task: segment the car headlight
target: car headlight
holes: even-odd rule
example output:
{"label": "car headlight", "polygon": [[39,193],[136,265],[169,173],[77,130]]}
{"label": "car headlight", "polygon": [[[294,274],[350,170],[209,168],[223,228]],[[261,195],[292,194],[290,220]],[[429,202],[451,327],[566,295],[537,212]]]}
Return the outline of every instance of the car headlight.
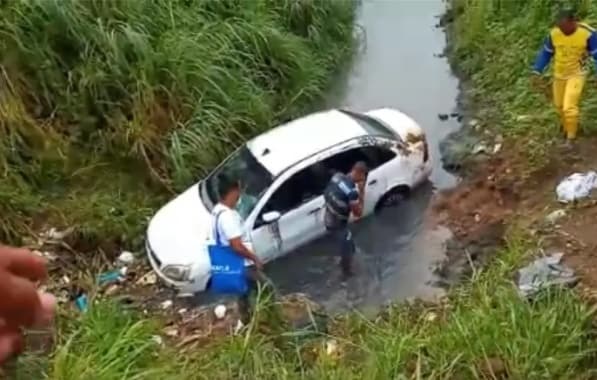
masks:
{"label": "car headlight", "polygon": [[164,275],[172,280],[177,281],[185,281],[189,279],[190,266],[186,265],[165,265],[161,270]]}

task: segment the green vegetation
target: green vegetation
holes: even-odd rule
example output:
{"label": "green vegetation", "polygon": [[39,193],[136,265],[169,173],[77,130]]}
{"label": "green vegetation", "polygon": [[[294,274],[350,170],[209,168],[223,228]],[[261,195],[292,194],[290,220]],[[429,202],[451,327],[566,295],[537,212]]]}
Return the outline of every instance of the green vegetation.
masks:
{"label": "green vegetation", "polygon": [[[490,128],[517,136],[532,134],[531,139],[525,139],[530,160],[538,165],[547,160],[549,141],[559,137],[559,123],[551,103],[547,80],[545,91],[532,88],[530,81],[530,69],[545,37],[554,23],[556,11],[562,6],[575,7],[584,21],[594,26],[597,22],[597,4],[588,0],[563,1],[453,0],[453,16],[457,21],[453,26],[455,35],[453,56],[455,63],[464,76],[471,80],[473,100],[479,110],[479,117]],[[583,99],[581,127],[589,134],[597,131],[594,121],[597,116],[597,92],[593,90],[592,81],[588,81]]]}
{"label": "green vegetation", "polygon": [[44,224],[56,227],[76,226],[80,237],[90,242],[127,239],[141,235],[145,219],[167,196],[188,186],[217,163],[236,145],[253,135],[304,112],[318,100],[342,62],[353,50],[354,1],[232,0],[180,0],[130,1],[106,0],[0,1],[0,214],[4,215],[0,224],[0,240],[16,242],[21,235]]}
{"label": "green vegetation", "polygon": [[[337,319],[330,328],[329,335],[307,335],[271,328],[273,313],[262,303],[255,319],[244,334],[219,340],[200,348],[187,352],[160,346],[153,337],[161,332],[155,325],[110,303],[99,303],[75,324],[63,328],[58,346],[48,362],[39,364],[39,356],[25,357],[17,367],[22,379],[46,378],[59,380],[164,379],[372,379],[486,379],[503,378],[531,380],[536,379],[594,379],[596,344],[592,326],[595,310],[584,304],[574,292],[565,290],[546,292],[531,302],[521,299],[511,279],[513,271],[535,247],[529,241],[512,237],[508,245],[488,269],[476,272],[472,279],[452,291],[450,296],[439,305],[414,304],[390,307],[373,322],[355,314]],[[338,343],[334,353],[326,354],[326,345],[333,340]],[[268,329],[259,328],[268,323]]]}

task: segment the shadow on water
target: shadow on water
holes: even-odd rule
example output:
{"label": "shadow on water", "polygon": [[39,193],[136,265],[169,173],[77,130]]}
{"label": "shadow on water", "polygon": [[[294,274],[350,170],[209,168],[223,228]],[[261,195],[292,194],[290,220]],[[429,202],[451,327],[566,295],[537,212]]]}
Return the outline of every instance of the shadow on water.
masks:
{"label": "shadow on water", "polygon": [[363,28],[363,46],[351,70],[332,93],[328,103],[332,107],[345,107],[359,111],[383,107],[394,107],[412,116],[426,131],[434,161],[434,171],[430,183],[413,191],[411,198],[399,206],[384,211],[353,226],[358,249],[356,260],[356,276],[342,283],[335,253],[337,249],[325,237],[294,252],[288,256],[268,265],[267,272],[283,293],[290,292],[305,292],[333,312],[355,307],[367,312],[389,301],[413,297],[432,298],[441,294],[441,290],[429,285],[434,279],[431,267],[443,258],[445,241],[451,236],[448,230],[429,227],[425,215],[435,189],[449,188],[456,184],[457,179],[442,168],[439,150],[440,141],[460,127],[456,119],[441,121],[437,115],[441,113],[448,114],[455,110],[458,93],[458,81],[452,74],[447,60],[436,56],[445,49],[446,40],[444,32],[436,27],[438,16],[444,12],[445,4],[440,0],[380,0],[362,2],[358,19]]}

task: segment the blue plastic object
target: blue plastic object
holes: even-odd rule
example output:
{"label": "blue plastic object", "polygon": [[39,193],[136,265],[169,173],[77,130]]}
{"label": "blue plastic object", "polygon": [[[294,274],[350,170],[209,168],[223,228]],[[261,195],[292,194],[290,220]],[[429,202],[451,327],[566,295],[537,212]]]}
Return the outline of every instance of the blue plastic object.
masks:
{"label": "blue plastic object", "polygon": [[75,304],[78,309],[82,312],[86,312],[88,309],[88,300],[86,295],[84,294],[82,294],[75,299]]}
{"label": "blue plastic object", "polygon": [[229,246],[222,245],[220,237],[218,221],[221,213],[217,213],[215,220],[215,244],[208,247],[211,264],[211,277],[210,292],[218,294],[226,294],[243,295],[247,293],[248,287],[244,262],[244,258],[238,254]]}
{"label": "blue plastic object", "polygon": [[122,274],[118,271],[111,271],[109,272],[103,273],[99,276],[98,281],[99,284],[102,285],[115,282],[120,280],[122,278]]}

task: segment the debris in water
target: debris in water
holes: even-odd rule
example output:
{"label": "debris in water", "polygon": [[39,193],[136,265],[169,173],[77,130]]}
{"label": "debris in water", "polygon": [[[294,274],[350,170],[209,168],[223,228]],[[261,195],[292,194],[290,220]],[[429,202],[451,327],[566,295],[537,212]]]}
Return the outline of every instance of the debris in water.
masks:
{"label": "debris in water", "polygon": [[168,308],[172,307],[173,303],[173,301],[171,300],[166,300],[161,303],[161,308],[164,310],[168,309]]}
{"label": "debris in water", "polygon": [[128,251],[123,251],[119,256],[117,260],[121,263],[124,264],[130,264],[134,262],[135,258],[134,254]]}
{"label": "debris in water", "polygon": [[75,299],[75,304],[78,310],[82,312],[86,312],[88,309],[88,301],[87,297],[84,293],[80,295]]}
{"label": "debris in water", "polygon": [[562,209],[560,209],[552,212],[546,217],[546,221],[551,224],[555,224],[557,221],[565,216],[566,216],[566,211]]}
{"label": "debris in water", "polygon": [[452,112],[450,115],[450,117],[455,118],[457,118],[461,115],[457,112]]}
{"label": "debris in water", "polygon": [[567,203],[588,197],[593,189],[597,187],[597,173],[593,171],[585,173],[575,173],[566,178],[557,185],[556,192],[558,201],[562,203]]}
{"label": "debris in water", "polygon": [[556,253],[551,255],[539,258],[530,264],[519,270],[518,287],[520,295],[524,297],[531,297],[543,289],[557,285],[574,286],[578,280],[573,271],[569,268],[560,264],[564,253]]}
{"label": "debris in water", "polygon": [[152,271],[150,271],[140,278],[135,282],[139,285],[143,285],[144,286],[149,285],[153,285],[157,283],[157,275]]}
{"label": "debris in water", "polygon": [[222,319],[225,317],[226,313],[226,306],[222,304],[218,305],[214,308],[214,313],[217,319]]}
{"label": "debris in water", "polygon": [[448,120],[449,116],[448,114],[438,114],[438,118],[442,121],[444,121]]}

